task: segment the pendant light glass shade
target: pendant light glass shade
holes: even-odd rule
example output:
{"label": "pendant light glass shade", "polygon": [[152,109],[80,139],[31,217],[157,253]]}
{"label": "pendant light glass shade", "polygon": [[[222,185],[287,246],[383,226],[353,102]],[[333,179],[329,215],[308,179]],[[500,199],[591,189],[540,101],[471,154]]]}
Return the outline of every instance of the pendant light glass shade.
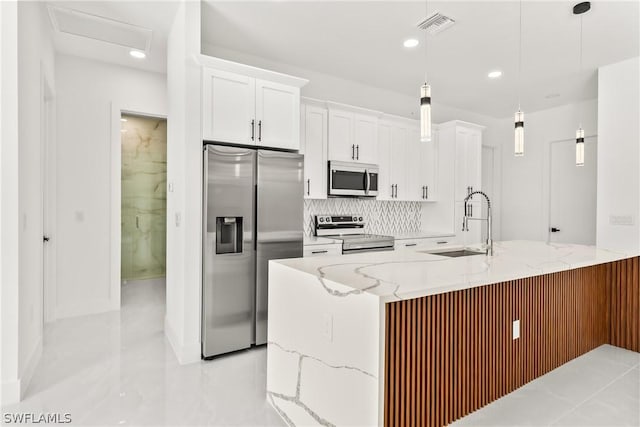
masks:
{"label": "pendant light glass shade", "polygon": [[515,123],[514,146],[514,156],[524,156],[524,113],[519,110],[515,114]]}
{"label": "pendant light glass shade", "polygon": [[429,85],[425,81],[425,84],[421,86],[420,111],[420,120],[421,138],[421,142],[427,142],[431,141],[431,90]]}
{"label": "pendant light glass shade", "polygon": [[581,127],[576,132],[576,166],[584,166],[585,154],[584,131]]}

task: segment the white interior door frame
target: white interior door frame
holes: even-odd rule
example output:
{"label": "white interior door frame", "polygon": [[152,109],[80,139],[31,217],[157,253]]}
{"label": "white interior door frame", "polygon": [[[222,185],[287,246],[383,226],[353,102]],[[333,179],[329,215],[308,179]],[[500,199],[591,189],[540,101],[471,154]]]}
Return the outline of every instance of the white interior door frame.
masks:
{"label": "white interior door frame", "polygon": [[[575,144],[575,138],[566,138],[568,139],[554,140],[549,142],[546,147],[547,150],[546,157],[548,161],[543,166],[543,172],[542,177],[543,181],[542,214],[542,228],[541,232],[545,242],[550,243],[550,235],[549,231],[551,226],[550,219],[551,221],[551,181],[550,177],[551,173],[552,149],[552,144],[565,143],[573,141]],[[585,135],[585,141],[593,138],[597,138],[597,134],[592,134],[588,135]]]}
{"label": "white interior door frame", "polygon": [[54,87],[50,78],[41,63],[41,181],[42,235],[51,239],[43,245],[42,254],[43,268],[42,272],[43,322],[50,322],[56,320],[57,271],[56,267],[57,251],[57,241],[56,226],[57,222],[56,195],[57,188],[56,133],[56,115],[55,92]]}
{"label": "white interior door frame", "polygon": [[[497,241],[501,239],[501,226],[502,184],[502,146],[484,145],[480,148],[492,151],[493,177],[493,181],[492,194],[488,194],[492,203],[492,215],[493,237],[494,241]],[[482,186],[484,186],[484,182],[481,182]]]}
{"label": "white interior door frame", "polygon": [[121,105],[115,102],[111,102],[111,170],[110,183],[111,187],[110,244],[110,284],[110,305],[113,310],[120,310],[121,304],[121,194],[121,118],[122,114],[129,114],[148,117],[167,119],[167,115],[157,111],[151,111],[136,105]]}

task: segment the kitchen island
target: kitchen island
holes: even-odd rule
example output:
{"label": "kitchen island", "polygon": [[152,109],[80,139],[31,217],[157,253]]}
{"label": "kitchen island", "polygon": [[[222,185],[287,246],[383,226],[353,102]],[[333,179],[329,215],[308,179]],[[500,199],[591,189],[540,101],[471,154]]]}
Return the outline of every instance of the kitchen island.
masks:
{"label": "kitchen island", "polygon": [[478,255],[451,258],[421,249],[275,261],[270,262],[267,398],[288,425],[361,426],[446,425],[500,397],[587,351],[607,343],[640,352],[640,303],[639,254],[623,254],[585,246],[523,241],[496,242],[493,256]]}

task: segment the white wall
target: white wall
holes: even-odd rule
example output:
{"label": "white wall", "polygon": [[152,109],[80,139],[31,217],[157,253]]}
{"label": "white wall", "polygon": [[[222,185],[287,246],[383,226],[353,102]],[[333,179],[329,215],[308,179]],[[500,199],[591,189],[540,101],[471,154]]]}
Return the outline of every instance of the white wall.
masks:
{"label": "white wall", "polygon": [[514,157],[513,152],[513,116],[500,121],[500,126],[497,132],[498,138],[502,143],[502,201],[501,212],[502,240],[520,239],[546,241],[548,236],[549,220],[549,178],[550,142],[575,139],[575,133],[581,117],[585,135],[590,136],[597,134],[597,100],[590,100],[576,104],[572,104],[531,113],[525,112],[525,153],[523,157]]}
{"label": "white wall", "polygon": [[119,260],[111,260],[111,249],[114,239],[111,223],[111,185],[121,185],[118,179],[111,183],[113,118],[112,106],[143,113],[167,114],[166,79],[164,75],[60,54],[56,62],[57,90],[57,223],[54,238],[57,242],[56,313],[57,318],[95,313],[119,308],[119,293],[112,289],[111,265]]}
{"label": "white wall", "polygon": [[168,39],[167,81],[169,104],[167,146],[168,155],[167,172],[167,182],[172,189],[167,194],[167,309],[165,321],[165,333],[180,363],[199,362],[201,353],[200,340],[201,277],[202,169],[201,102],[200,86],[201,78],[200,67],[195,61],[195,55],[200,54],[200,2],[181,2]]}
{"label": "white wall", "polygon": [[18,367],[18,306],[19,254],[18,220],[19,216],[18,191],[18,55],[17,3],[13,2],[0,2],[0,138],[0,295],[1,301],[0,342],[1,372],[2,388],[0,393],[2,405],[17,401],[20,395],[20,377]]}
{"label": "white wall", "polygon": [[[640,58],[635,58],[599,68],[598,81],[598,167],[597,180],[598,184],[597,219],[597,245],[601,247],[636,252],[640,251],[640,87]],[[616,225],[611,223],[610,216],[632,216],[633,225]]]}
{"label": "white wall", "polygon": [[42,296],[43,290],[42,238],[43,232],[41,159],[43,87],[42,82],[45,77],[50,82],[54,81],[54,54],[46,11],[41,2],[2,3],[2,58],[3,77],[2,184],[3,211],[2,216],[2,285],[3,305],[2,322],[3,342],[2,357],[2,404],[16,401],[24,395],[42,352],[43,312]]}

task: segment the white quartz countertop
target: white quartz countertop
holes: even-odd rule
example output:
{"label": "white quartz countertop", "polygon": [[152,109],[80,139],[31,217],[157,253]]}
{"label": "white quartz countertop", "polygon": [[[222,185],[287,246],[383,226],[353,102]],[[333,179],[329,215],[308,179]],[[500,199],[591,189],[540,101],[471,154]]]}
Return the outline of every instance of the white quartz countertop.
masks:
{"label": "white quartz countertop", "polygon": [[343,243],[339,240],[324,237],[308,236],[305,235],[303,241],[303,245],[305,246],[316,245],[335,244],[339,244]]}
{"label": "white quartz countertop", "polygon": [[455,234],[451,233],[447,233],[434,231],[420,231],[416,232],[397,234],[393,237],[398,240],[403,239],[415,239],[449,237],[455,237]]}
{"label": "white quartz countertop", "polygon": [[[339,296],[356,295],[363,292],[377,296],[384,302],[415,298],[523,278],[616,261],[639,255],[610,251],[590,246],[567,244],[551,244],[533,241],[507,241],[494,243],[494,256],[478,255],[455,258],[447,257],[418,248],[414,250],[363,253],[338,256],[326,256],[272,261],[318,277],[319,282],[327,291]],[[334,289],[331,282],[343,285],[351,290]]]}

